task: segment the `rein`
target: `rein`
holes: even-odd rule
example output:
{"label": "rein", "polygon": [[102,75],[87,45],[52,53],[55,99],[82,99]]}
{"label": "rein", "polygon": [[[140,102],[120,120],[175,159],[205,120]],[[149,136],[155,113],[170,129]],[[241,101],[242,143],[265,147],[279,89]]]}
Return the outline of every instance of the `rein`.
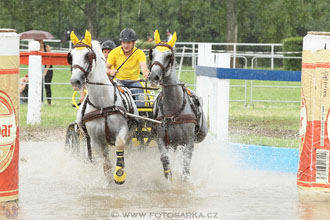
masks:
{"label": "rein", "polygon": [[[183,94],[183,101],[181,107],[174,113],[170,115],[165,115],[163,104],[161,101],[163,97],[163,90],[161,93],[158,97],[156,101],[157,104],[158,102],[158,107],[156,108],[155,113],[156,120],[161,121],[161,125],[166,127],[165,130],[166,135],[164,136],[167,137],[167,133],[168,125],[188,123],[192,123],[197,124],[196,116],[193,114],[182,114],[182,113],[185,108],[187,104],[187,98],[185,84],[181,82],[176,84],[167,84],[163,83],[164,77],[165,79],[165,74],[173,67],[174,61],[174,54],[173,49],[170,45],[162,43],[159,44],[157,44],[152,48],[151,48],[149,52],[150,59],[152,62],[152,50],[157,47],[159,46],[163,46],[169,48],[172,52],[169,63],[166,67],[161,63],[159,61],[155,61],[151,63],[149,68],[151,72],[151,70],[153,66],[158,66],[161,68],[162,72],[162,78],[160,82],[160,84],[163,88],[175,86],[181,86]],[[162,115],[158,117],[157,118],[158,112],[159,111],[160,111]],[[165,142],[168,144],[168,138],[165,138]]]}

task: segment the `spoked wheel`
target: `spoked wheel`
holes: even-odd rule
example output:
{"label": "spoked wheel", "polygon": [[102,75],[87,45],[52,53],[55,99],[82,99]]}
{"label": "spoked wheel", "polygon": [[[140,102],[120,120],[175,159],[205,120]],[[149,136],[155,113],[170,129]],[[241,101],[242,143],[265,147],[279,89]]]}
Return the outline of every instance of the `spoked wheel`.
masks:
{"label": "spoked wheel", "polygon": [[77,157],[80,153],[80,132],[78,127],[76,123],[71,123],[68,128],[66,133],[65,148],[65,152],[68,152],[74,155],[77,155]]}

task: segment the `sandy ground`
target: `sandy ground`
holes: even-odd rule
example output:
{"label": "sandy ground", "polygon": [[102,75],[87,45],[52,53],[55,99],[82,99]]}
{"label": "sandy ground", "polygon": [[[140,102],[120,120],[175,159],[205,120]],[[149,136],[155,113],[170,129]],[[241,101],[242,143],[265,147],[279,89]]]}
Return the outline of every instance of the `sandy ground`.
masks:
{"label": "sandy ground", "polygon": [[64,142],[67,128],[50,128],[44,129],[46,128],[42,128],[38,129],[21,129],[20,132],[20,141],[26,141],[24,142],[33,141],[38,141],[36,142],[42,141],[51,142],[63,140],[63,144]]}

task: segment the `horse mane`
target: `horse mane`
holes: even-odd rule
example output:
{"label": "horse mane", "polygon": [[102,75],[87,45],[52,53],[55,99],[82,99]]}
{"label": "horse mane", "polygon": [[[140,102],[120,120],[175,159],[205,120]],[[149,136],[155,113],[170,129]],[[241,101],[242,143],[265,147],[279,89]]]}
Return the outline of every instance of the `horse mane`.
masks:
{"label": "horse mane", "polygon": [[101,59],[100,58],[104,60],[105,58],[102,52],[101,46],[99,41],[93,40],[92,43],[92,47],[97,57],[97,59]]}
{"label": "horse mane", "polygon": [[106,65],[105,67],[106,60],[102,52],[101,46],[99,41],[94,40],[90,43],[92,43],[92,47],[94,52],[95,52],[96,56],[96,65],[97,71],[103,72],[106,77]]}

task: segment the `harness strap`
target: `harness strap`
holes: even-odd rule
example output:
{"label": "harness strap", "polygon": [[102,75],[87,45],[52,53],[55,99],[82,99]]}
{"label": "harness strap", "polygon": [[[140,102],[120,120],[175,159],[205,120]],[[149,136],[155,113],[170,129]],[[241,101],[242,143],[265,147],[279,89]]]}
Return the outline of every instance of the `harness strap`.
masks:
{"label": "harness strap", "polygon": [[72,66],[72,69],[76,69],[77,68],[83,72],[84,74],[88,74],[88,72],[83,68],[79,65],[76,64]]}
{"label": "harness strap", "polygon": [[[92,160],[92,155],[91,146],[90,142],[91,143],[89,134],[88,134],[86,126],[83,120],[82,121],[82,128],[86,136],[87,145],[88,157],[91,162]],[[82,107],[82,118],[84,117],[87,105],[87,102],[84,102],[84,105]],[[88,94],[86,98],[88,99]]]}
{"label": "harness strap", "polygon": [[168,125],[169,124],[177,124],[192,123],[197,124],[196,116],[192,114],[187,114],[185,115],[177,115],[179,116],[172,115],[168,115],[157,117],[156,120],[163,121]]}
{"label": "harness strap", "polygon": [[79,42],[73,46],[73,48],[80,47],[86,47],[92,49],[92,47],[91,46],[80,41],[81,42]]}
{"label": "harness strap", "polygon": [[104,119],[105,133],[106,139],[108,143],[111,143],[111,139],[110,136],[111,138],[110,134],[111,136],[110,130],[107,124],[107,116],[109,115],[104,116],[105,121]]}
{"label": "harness strap", "polygon": [[89,96],[87,96],[86,100],[86,104],[87,103],[93,107],[99,110],[100,110],[102,109],[92,103],[89,99]]}
{"label": "harness strap", "polygon": [[126,113],[126,109],[122,107],[118,106],[110,106],[103,109],[98,109],[88,113],[84,115],[82,119],[83,123],[85,123],[92,120],[103,117],[107,117],[109,115],[118,114],[122,114],[122,112]]}
{"label": "harness strap", "polygon": [[[175,113],[174,112],[173,117],[176,117],[180,115],[180,114],[184,109],[186,105],[186,95],[185,88],[186,87],[182,86],[183,94],[183,102],[180,109]],[[159,106],[159,107],[161,111],[162,115],[165,115],[163,107],[163,105],[160,101]]]}
{"label": "harness strap", "polygon": [[155,61],[150,65],[149,69],[151,70],[154,65],[158,65],[162,70],[164,74],[166,72],[166,68],[158,61]]}
{"label": "harness strap", "polygon": [[112,84],[114,88],[114,104],[115,104],[117,100],[117,96],[116,89],[119,89],[116,87],[118,87],[117,83],[111,79],[110,80],[110,81]]}
{"label": "harness strap", "polygon": [[126,116],[126,109],[122,108],[124,107],[116,106],[110,106],[100,110],[98,109],[83,115],[82,120],[83,124],[85,128],[84,130],[87,138],[90,138],[87,132],[87,130],[85,126],[85,123],[89,121],[104,117],[105,134],[107,142],[110,144],[111,144],[111,135],[110,130],[107,123],[107,119],[109,115],[120,114],[122,114],[124,111],[124,116]]}
{"label": "harness strap", "polygon": [[155,65],[159,66],[162,69],[163,73],[163,77],[164,75],[170,67],[172,67],[174,63],[174,55],[173,48],[169,45],[165,43],[159,43],[154,46],[155,47],[150,48],[149,53],[150,61],[152,61],[153,60],[152,55],[152,50],[158,46],[165,47],[169,48],[171,50],[171,54],[170,61],[167,67],[163,67],[165,66],[158,61],[155,61],[149,65],[149,69],[151,72],[152,67]]}

